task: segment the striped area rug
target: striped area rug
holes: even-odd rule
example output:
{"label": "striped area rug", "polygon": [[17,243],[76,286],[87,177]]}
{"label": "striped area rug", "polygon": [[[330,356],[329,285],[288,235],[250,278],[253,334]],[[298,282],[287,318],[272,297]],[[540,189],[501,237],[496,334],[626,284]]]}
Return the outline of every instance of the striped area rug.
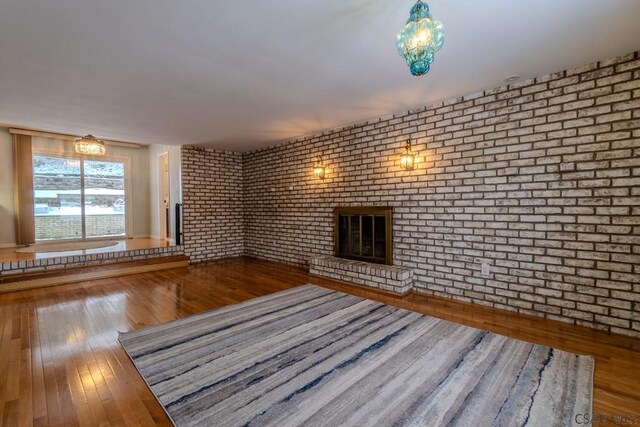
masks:
{"label": "striped area rug", "polygon": [[591,413],[594,363],[592,358],[532,344],[311,285],[300,287],[159,325],[120,335],[120,342],[176,426],[235,426],[252,425],[295,426],[453,425],[460,426],[570,426],[577,415]]}

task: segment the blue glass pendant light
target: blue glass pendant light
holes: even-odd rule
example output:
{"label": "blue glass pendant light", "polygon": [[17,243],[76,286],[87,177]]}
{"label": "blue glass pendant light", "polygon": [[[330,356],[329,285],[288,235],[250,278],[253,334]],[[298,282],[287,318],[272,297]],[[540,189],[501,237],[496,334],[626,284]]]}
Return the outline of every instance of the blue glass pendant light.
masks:
{"label": "blue glass pendant light", "polygon": [[444,33],[442,23],[433,19],[430,13],[428,4],[420,0],[418,0],[413,6],[410,11],[410,16],[406,23],[404,29],[397,34],[396,44],[399,54],[405,58],[407,64],[410,68],[411,73],[416,76],[424,75],[428,72],[436,51],[440,50],[444,42]]}

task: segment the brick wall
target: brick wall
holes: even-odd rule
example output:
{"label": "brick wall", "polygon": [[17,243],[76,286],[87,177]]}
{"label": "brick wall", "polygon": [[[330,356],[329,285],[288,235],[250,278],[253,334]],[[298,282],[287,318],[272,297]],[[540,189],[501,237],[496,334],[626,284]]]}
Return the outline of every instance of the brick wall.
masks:
{"label": "brick wall", "polygon": [[[332,207],[355,205],[390,205],[394,207],[394,264],[414,268],[414,285],[419,291],[613,331],[640,337],[640,59],[637,53],[442,102],[418,110],[388,116],[245,154],[243,158],[244,178],[244,242],[246,255],[304,265],[312,255],[332,255]],[[200,227],[198,256],[204,257],[210,244],[214,256],[223,255],[215,241],[219,236],[223,241],[239,234],[237,216],[242,207],[238,199],[240,156],[221,152],[203,154],[187,149],[183,169],[191,169],[185,177],[185,209],[189,224],[185,231]],[[411,172],[399,170],[401,148],[408,137],[414,138],[414,151],[418,152],[418,169]],[[312,178],[313,157],[321,154],[328,165],[328,177],[324,182]],[[480,275],[482,261],[491,264],[490,276]],[[242,243],[233,239],[234,253],[241,253]],[[220,171],[220,165],[231,168],[231,174]]]}
{"label": "brick wall", "polygon": [[190,262],[198,262],[220,258],[242,255],[244,251],[242,186],[242,154],[199,147],[187,146],[182,148],[183,216],[183,227],[185,254],[190,256]]}

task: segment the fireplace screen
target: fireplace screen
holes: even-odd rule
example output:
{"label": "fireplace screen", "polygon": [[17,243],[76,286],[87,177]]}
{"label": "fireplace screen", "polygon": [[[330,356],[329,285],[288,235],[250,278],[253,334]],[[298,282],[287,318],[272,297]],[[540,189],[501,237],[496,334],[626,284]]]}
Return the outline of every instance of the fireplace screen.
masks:
{"label": "fireplace screen", "polygon": [[392,261],[392,207],[347,207],[334,209],[334,234],[335,256],[344,258],[391,265]]}

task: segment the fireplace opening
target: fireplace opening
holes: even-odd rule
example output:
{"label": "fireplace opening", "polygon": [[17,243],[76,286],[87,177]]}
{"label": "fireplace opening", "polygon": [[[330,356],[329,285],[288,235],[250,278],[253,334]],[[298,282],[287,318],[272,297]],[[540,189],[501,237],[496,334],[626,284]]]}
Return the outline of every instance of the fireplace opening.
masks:
{"label": "fireplace opening", "polygon": [[334,256],[343,258],[383,264],[392,265],[392,207],[339,207],[334,209]]}

